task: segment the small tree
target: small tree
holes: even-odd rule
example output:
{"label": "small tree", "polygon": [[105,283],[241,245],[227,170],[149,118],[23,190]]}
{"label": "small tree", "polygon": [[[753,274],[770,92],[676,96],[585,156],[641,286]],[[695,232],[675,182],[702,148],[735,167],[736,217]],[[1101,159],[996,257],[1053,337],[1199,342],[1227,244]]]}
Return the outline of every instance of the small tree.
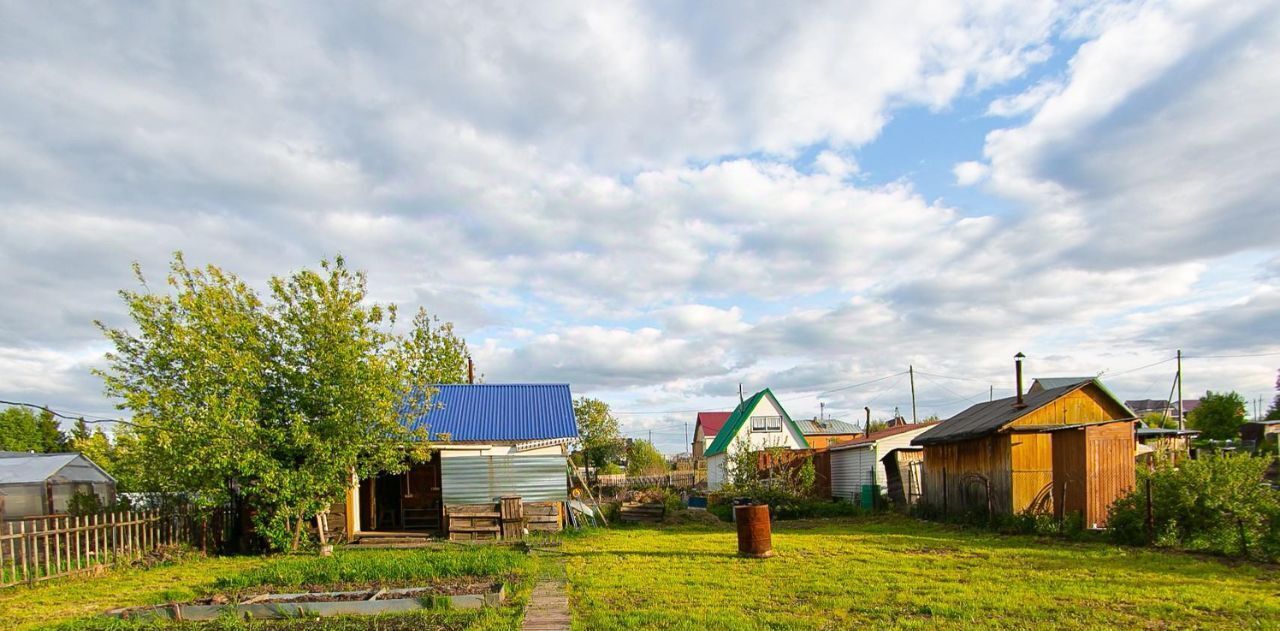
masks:
{"label": "small tree", "polygon": [[633,476],[658,475],[666,472],[667,468],[666,460],[651,442],[644,440],[636,440],[631,443],[627,453],[627,475]]}
{"label": "small tree", "polygon": [[1177,421],[1171,416],[1167,414],[1156,412],[1149,412],[1144,415],[1142,419],[1145,425],[1150,428],[1177,429]]}
{"label": "small tree", "polygon": [[43,445],[38,427],[38,416],[33,410],[17,407],[9,407],[0,413],[0,451],[7,451],[24,452],[28,451],[43,452]]}
{"label": "small tree", "polygon": [[1238,438],[1241,425],[1245,422],[1246,409],[1243,397],[1236,392],[1224,393],[1216,393],[1209,391],[1200,400],[1200,404],[1187,415],[1190,427],[1201,431],[1203,438],[1219,440],[1225,440]]}
{"label": "small tree", "polygon": [[402,472],[413,458],[424,456],[425,433],[407,431],[398,420],[424,411],[431,394],[418,379],[437,381],[456,379],[465,348],[448,327],[420,314],[408,339],[392,334],[396,308],[367,303],[366,276],[348,269],[343,258],[322,262],[319,271],[305,270],[270,280],[269,302],[234,275],[211,265],[199,270],[187,266],[180,253],[174,258],[168,279],[173,294],[152,293],[136,265],[134,270],[144,291],[121,291],[136,331],[100,326],[115,348],[108,369],[101,372],[108,394],[122,398],[134,415],[131,448],[142,466],[140,484],[149,490],[187,492],[201,504],[212,505],[230,500],[253,505],[259,530],[275,548],[296,547],[305,522],[344,495],[353,477]]}
{"label": "small tree", "polygon": [[574,413],[578,426],[580,443],[587,464],[598,469],[612,462],[616,462],[626,449],[625,443],[622,439],[617,419],[612,415],[608,404],[600,400],[582,397],[573,402]]}

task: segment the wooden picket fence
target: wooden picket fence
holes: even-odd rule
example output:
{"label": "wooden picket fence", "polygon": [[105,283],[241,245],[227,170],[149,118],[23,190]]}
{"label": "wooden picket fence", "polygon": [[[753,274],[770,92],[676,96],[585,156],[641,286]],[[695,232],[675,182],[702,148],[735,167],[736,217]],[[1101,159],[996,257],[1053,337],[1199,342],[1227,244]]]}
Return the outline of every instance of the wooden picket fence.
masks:
{"label": "wooden picket fence", "polygon": [[[25,519],[0,525],[0,588],[86,573],[94,573],[116,563],[133,561],[163,546],[185,544],[208,549],[210,542],[219,543],[222,538],[221,523],[212,524],[209,517],[194,519],[182,513],[162,513],[158,511],[126,512],[122,511],[80,516],[51,516]],[[215,513],[215,522],[224,522],[224,516]]]}

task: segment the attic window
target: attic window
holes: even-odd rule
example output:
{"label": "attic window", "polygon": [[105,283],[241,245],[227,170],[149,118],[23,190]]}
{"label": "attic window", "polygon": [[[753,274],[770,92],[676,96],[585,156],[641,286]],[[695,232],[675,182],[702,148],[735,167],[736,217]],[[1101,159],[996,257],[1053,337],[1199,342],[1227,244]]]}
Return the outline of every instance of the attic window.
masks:
{"label": "attic window", "polygon": [[751,419],[753,432],[780,432],[782,429],[782,416],[753,416]]}

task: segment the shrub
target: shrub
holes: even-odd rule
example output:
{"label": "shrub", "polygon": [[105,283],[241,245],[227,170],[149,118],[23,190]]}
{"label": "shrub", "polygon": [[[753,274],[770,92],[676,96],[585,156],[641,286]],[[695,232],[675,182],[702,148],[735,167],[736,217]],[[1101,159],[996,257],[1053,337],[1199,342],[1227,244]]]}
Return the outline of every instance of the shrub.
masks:
{"label": "shrub", "polygon": [[771,519],[781,520],[850,517],[869,515],[870,512],[850,502],[839,500],[834,501],[797,496],[778,491],[747,496],[719,495],[711,498],[707,511],[724,521],[731,521],[733,512],[732,499],[739,497],[749,497],[752,503],[769,505]]}
{"label": "shrub", "polygon": [[[1183,462],[1178,468],[1164,463],[1150,472],[1139,470],[1137,489],[1112,505],[1108,529],[1116,542],[1133,545],[1156,545],[1266,559],[1280,559],[1280,495],[1265,482],[1264,475],[1269,463],[1268,459],[1239,456],[1212,456]],[[1147,522],[1148,488],[1152,515],[1150,527]]]}

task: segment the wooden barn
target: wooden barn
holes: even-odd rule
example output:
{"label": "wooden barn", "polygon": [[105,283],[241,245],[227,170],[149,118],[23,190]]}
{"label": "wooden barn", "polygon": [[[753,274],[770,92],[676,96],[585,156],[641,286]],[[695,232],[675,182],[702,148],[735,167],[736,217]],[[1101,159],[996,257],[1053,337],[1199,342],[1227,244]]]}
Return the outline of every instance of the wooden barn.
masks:
{"label": "wooden barn", "polygon": [[[1100,494],[1087,499],[1110,504],[1127,481],[1131,486],[1135,468],[1132,412],[1096,379],[1075,382],[1022,395],[1021,364],[1019,356],[1017,396],[976,404],[916,437],[911,443],[924,447],[923,502],[945,514],[974,511],[995,514],[1052,511],[1054,494],[1055,430],[1098,424],[1109,427],[1114,421],[1126,421],[1103,433],[1116,432],[1127,435],[1128,458],[1101,458],[1097,454],[1061,452],[1060,459],[1079,458],[1083,463],[1084,485]],[[1078,443],[1074,434],[1064,434],[1064,447]],[[1119,482],[1094,483],[1099,478],[1116,478]],[[1069,505],[1077,499],[1068,484]],[[1102,430],[1085,430],[1086,435]]]}

